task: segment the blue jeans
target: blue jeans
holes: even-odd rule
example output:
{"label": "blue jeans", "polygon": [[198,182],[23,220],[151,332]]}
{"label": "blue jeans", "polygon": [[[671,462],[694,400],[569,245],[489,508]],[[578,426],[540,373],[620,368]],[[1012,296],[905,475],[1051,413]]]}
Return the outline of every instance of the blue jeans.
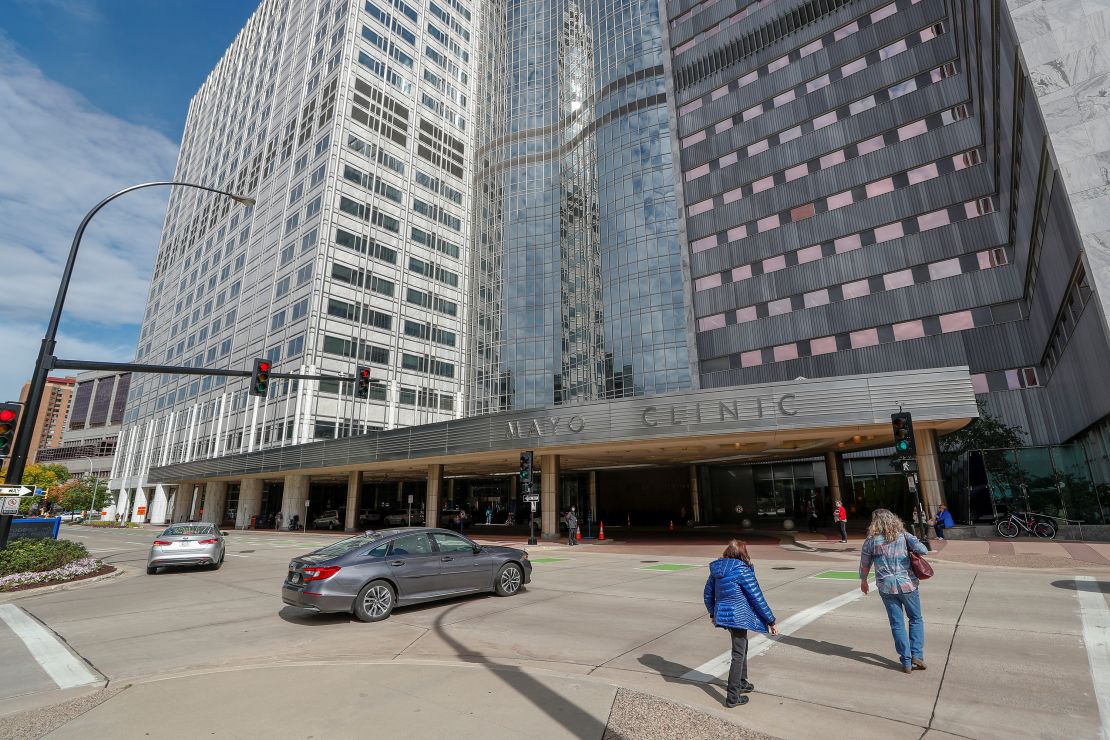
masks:
{"label": "blue jeans", "polygon": [[[880,594],[887,613],[896,649],[903,666],[911,666],[913,657],[923,661],[924,639],[924,622],[921,610],[919,589],[909,593]],[[909,620],[909,635],[908,644],[905,622],[907,616]]]}

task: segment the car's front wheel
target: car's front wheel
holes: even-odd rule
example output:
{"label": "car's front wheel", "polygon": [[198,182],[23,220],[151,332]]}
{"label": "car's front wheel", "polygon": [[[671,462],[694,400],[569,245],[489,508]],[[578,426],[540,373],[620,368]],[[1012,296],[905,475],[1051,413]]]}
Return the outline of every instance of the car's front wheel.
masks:
{"label": "car's front wheel", "polygon": [[360,620],[366,622],[374,622],[386,619],[391,613],[395,604],[395,594],[393,589],[387,582],[380,580],[370,581],[360,592],[355,599],[354,608],[354,614]]}
{"label": "car's front wheel", "polygon": [[154,575],[157,573],[158,569],[157,567],[149,566],[146,569],[146,573],[149,575]]}
{"label": "car's front wheel", "polygon": [[510,596],[516,594],[520,590],[523,579],[523,575],[520,566],[515,563],[508,563],[501,568],[498,574],[495,584],[495,593],[500,596]]}

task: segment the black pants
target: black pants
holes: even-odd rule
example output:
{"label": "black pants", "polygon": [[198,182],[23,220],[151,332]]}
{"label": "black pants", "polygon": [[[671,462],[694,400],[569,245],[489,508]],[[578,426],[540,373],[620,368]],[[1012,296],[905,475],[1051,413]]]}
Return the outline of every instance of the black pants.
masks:
{"label": "black pants", "polygon": [[840,532],[842,541],[847,541],[846,521],[838,521],[838,525]]}
{"label": "black pants", "polygon": [[810,516],[808,521],[810,533],[818,533],[818,518],[815,516]]}
{"label": "black pants", "polygon": [[727,686],[727,701],[736,701],[740,694],[741,682],[747,680],[747,660],[748,638],[746,629],[729,628],[732,638],[732,657]]}
{"label": "black pants", "polygon": [[568,527],[568,545],[577,545],[576,538],[577,526],[573,527]]}

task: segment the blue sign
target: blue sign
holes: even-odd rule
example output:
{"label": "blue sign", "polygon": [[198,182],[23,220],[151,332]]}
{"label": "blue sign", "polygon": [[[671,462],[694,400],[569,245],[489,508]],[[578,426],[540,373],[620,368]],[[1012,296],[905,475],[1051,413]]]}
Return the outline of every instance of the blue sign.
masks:
{"label": "blue sign", "polygon": [[60,529],[61,517],[53,517],[51,518],[25,518],[12,520],[8,541],[13,541],[17,539],[57,539]]}

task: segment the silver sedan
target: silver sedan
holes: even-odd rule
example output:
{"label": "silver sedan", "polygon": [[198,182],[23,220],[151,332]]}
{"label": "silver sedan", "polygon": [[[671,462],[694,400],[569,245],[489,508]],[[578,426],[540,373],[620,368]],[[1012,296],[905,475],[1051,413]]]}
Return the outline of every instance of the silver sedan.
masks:
{"label": "silver sedan", "polygon": [[175,566],[206,566],[216,570],[222,565],[225,555],[225,546],[224,533],[218,530],[214,525],[205,523],[190,523],[169,526],[153,543],[148,556],[147,567],[147,574],[155,574],[160,567]]}

